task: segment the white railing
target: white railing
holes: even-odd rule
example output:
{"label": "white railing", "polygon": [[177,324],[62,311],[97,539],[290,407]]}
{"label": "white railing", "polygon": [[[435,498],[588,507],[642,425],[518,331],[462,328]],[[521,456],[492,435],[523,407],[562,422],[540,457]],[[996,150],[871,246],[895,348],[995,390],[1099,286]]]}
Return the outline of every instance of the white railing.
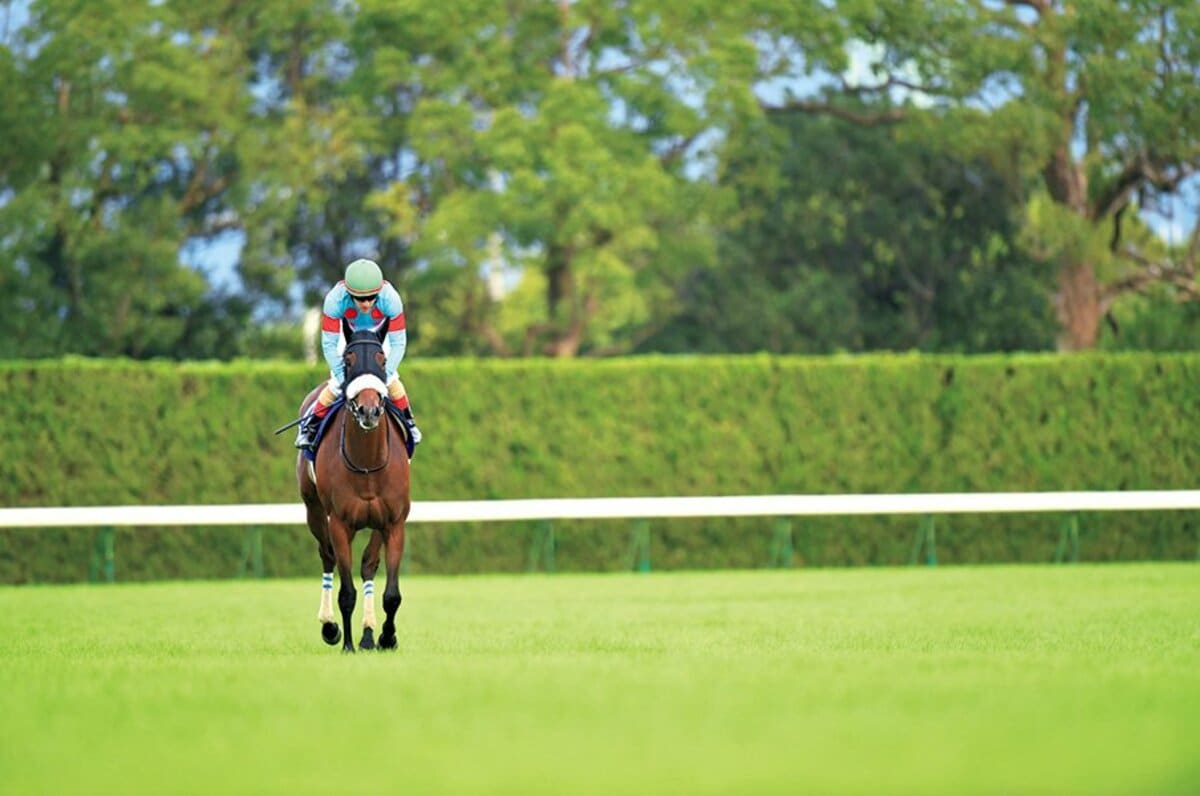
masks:
{"label": "white railing", "polygon": [[[662,518],[767,516],[776,518],[769,566],[790,566],[793,557],[792,518],[806,516],[917,514],[923,517],[908,561],[936,564],[933,515],[973,513],[1070,512],[1060,535],[1055,561],[1079,560],[1078,512],[1096,511],[1200,510],[1200,490],[816,495],[773,495],[706,497],[647,497],[415,502],[412,508],[409,523],[488,522],[531,520],[540,522],[530,548],[529,567],[555,571],[553,519],[630,519],[634,520],[627,565],[642,572],[650,569],[649,519]],[[0,527],[99,527],[89,569],[89,580],[115,580],[114,528],[134,526],[241,525],[247,528],[238,575],[263,575],[262,525],[303,525],[306,511],[301,503],[281,504],[50,507],[0,509]]]}
{"label": "white railing", "polygon": [[[1200,490],[1130,491],[812,495],[773,495],[706,497],[638,497],[461,501],[418,501],[413,504],[409,523],[516,521],[525,520],[776,516],[780,517],[803,516],[1052,512],[1185,510],[1200,509]],[[301,503],[277,504],[52,507],[0,509],[0,527],[147,526],[220,525],[304,525],[306,511]]]}

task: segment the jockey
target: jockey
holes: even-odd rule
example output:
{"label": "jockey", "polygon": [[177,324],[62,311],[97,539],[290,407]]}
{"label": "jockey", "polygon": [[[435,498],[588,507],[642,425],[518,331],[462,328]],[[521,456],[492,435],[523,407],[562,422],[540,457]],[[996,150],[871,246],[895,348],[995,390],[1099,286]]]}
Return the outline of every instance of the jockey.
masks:
{"label": "jockey", "polygon": [[296,448],[311,448],[320,423],[343,390],[344,366],[339,348],[342,342],[341,325],[344,319],[355,330],[373,329],[386,322],[388,331],[385,343],[387,350],[385,372],[389,398],[408,422],[414,446],[421,441],[422,436],[415,424],[406,391],[397,374],[397,368],[404,355],[407,342],[405,316],[401,299],[395,288],[383,278],[380,267],[373,260],[357,259],[347,266],[343,279],[331,288],[324,298],[322,324],[322,351],[331,371],[331,377],[300,422],[295,444]]}

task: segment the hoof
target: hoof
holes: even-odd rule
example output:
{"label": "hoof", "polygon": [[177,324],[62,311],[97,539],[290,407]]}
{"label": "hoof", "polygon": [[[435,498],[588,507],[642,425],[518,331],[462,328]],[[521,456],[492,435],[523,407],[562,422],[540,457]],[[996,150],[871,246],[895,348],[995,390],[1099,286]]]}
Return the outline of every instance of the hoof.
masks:
{"label": "hoof", "polygon": [[342,650],[342,654],[355,654],[356,651],[352,643],[343,645]]}
{"label": "hoof", "polygon": [[336,623],[330,622],[326,622],[322,624],[321,633],[323,641],[330,646],[338,644],[341,640],[342,634],[340,627]]}
{"label": "hoof", "polygon": [[374,650],[376,646],[374,639],[373,629],[368,627],[363,629],[362,636],[359,645],[359,649],[366,650]]}
{"label": "hoof", "polygon": [[390,634],[384,633],[379,640],[379,648],[385,650],[395,650],[397,647],[397,638],[395,634]]}

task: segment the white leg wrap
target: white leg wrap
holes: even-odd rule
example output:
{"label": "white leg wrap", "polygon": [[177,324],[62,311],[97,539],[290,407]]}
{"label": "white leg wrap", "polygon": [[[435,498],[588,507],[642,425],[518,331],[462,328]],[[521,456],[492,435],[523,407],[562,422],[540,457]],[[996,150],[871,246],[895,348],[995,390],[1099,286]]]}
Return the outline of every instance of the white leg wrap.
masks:
{"label": "white leg wrap", "polygon": [[335,621],[333,606],[333,578],[332,573],[323,574],[321,600],[317,619],[323,623]]}
{"label": "white leg wrap", "polygon": [[374,596],[374,585],[373,581],[364,581],[362,589],[363,597],[363,627],[374,629],[376,626],[375,603]]}

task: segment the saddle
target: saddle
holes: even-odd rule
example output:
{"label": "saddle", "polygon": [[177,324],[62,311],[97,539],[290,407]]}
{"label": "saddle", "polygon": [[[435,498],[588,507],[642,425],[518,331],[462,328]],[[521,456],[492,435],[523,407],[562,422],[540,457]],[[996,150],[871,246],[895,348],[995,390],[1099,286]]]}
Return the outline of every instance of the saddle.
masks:
{"label": "saddle", "polygon": [[[324,439],[327,429],[331,428],[335,418],[343,409],[346,402],[345,397],[339,397],[332,405],[322,420],[315,434],[312,449],[306,449],[302,452],[308,460],[315,463],[316,454]],[[415,447],[410,429],[410,421],[403,416],[400,409],[390,402],[385,400],[384,405],[387,413],[396,423],[403,437],[408,457],[411,461]]]}

